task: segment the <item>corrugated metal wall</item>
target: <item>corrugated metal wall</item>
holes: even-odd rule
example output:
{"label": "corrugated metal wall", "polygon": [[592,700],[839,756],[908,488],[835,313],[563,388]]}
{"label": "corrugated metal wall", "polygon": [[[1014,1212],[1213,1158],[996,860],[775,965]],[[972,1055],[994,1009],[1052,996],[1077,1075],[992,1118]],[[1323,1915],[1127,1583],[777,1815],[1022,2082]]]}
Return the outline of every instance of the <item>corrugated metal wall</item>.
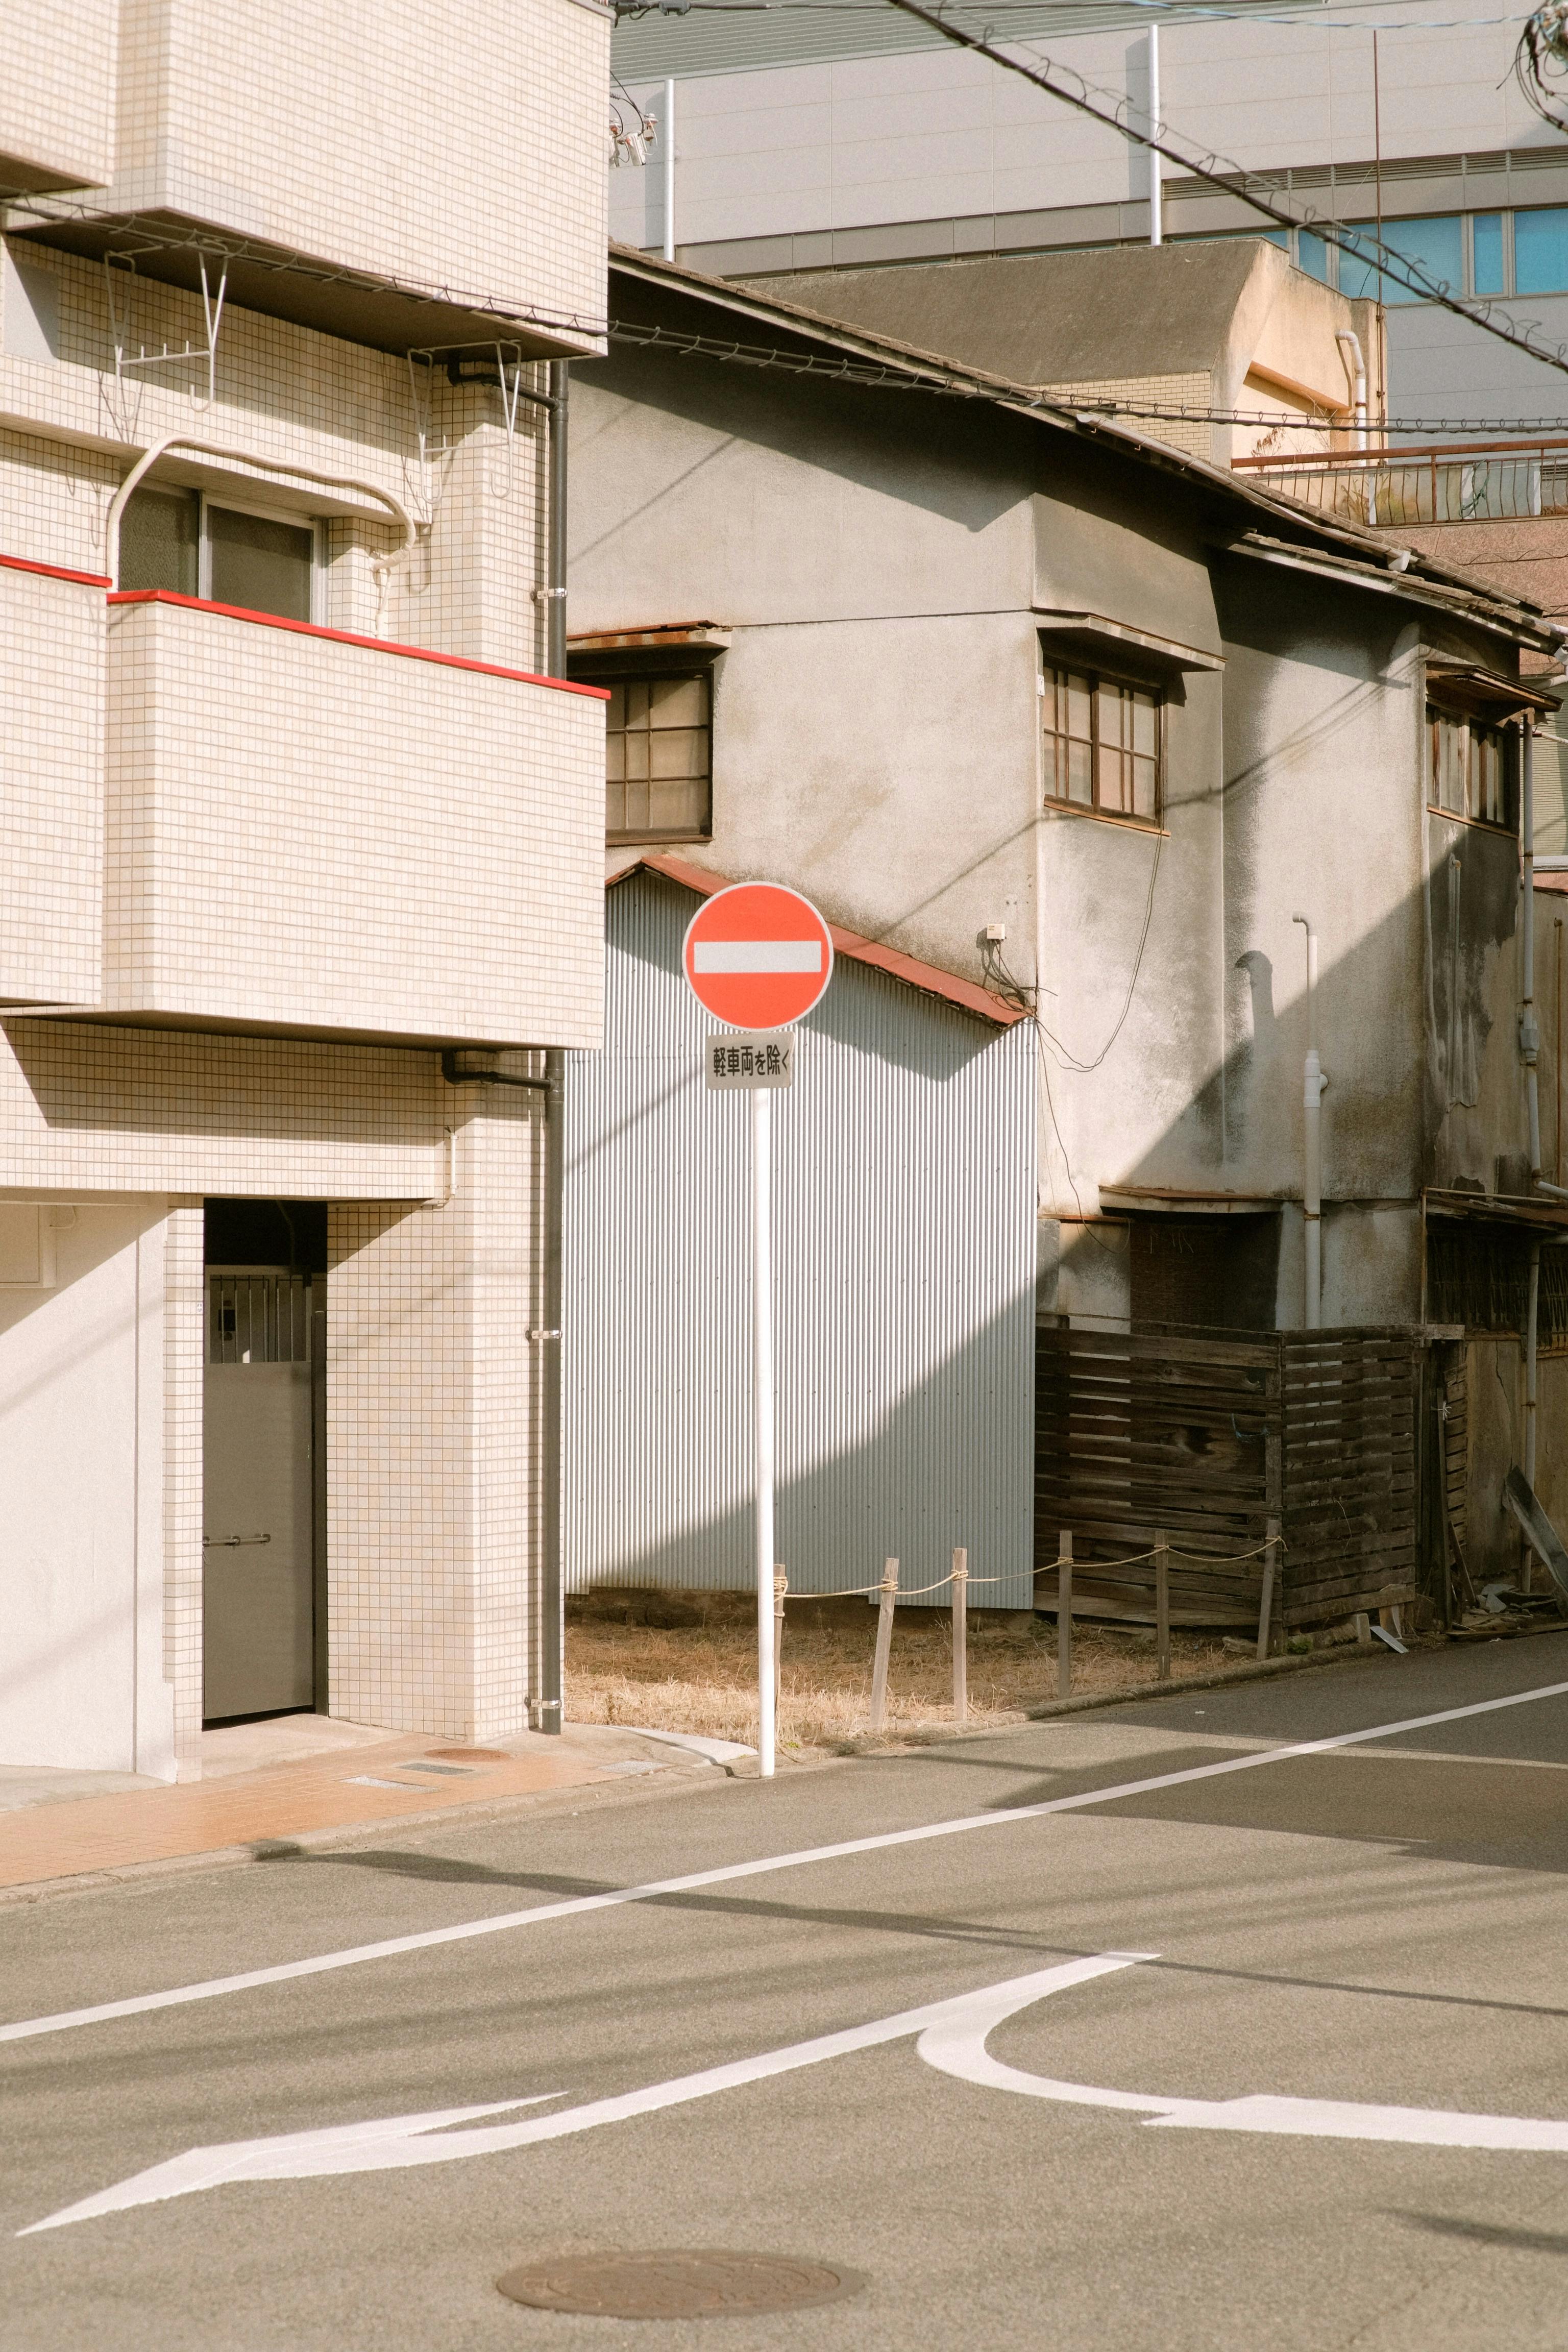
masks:
{"label": "corrugated metal wall", "polygon": [[[795,1087],[774,1097],[774,1232],[778,1402],[778,1551],[796,1591],[875,1582],[886,1554],[899,1557],[906,1590],[946,1575],[953,1545],[967,1544],[974,1606],[1032,1606],[1035,1148],[1033,1039],[1028,1023],[1004,1033],[843,957],[824,1003],[800,1030]],[[700,1062],[710,1024],[679,978],[679,946],[697,899],[664,877],[642,875],[609,891],[605,1052],[568,1055],[564,1516],[568,1590],[606,1583],[742,1589],[752,1581],[750,1422],[749,1110],[745,1095],[709,1093]]]}

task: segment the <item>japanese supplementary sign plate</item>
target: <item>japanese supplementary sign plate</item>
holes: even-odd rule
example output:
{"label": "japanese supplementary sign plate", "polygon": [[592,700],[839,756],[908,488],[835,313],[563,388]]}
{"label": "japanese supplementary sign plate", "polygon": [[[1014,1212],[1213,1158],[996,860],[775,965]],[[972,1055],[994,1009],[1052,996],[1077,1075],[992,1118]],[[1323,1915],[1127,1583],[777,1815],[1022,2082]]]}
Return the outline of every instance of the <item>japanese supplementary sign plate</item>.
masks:
{"label": "japanese supplementary sign plate", "polygon": [[705,901],[689,926],[683,948],[683,967],[689,986],[708,1013],[737,1029],[765,1032],[787,1026],[809,1013],[825,992],[834,965],[832,938],[826,920],[804,896],[780,885],[748,883],[731,886]]}
{"label": "japanese supplementary sign plate", "polygon": [[794,1035],[790,1030],[767,1033],[721,1033],[708,1035],[705,1063],[707,1084],[710,1090],[790,1087],[794,1081]]}

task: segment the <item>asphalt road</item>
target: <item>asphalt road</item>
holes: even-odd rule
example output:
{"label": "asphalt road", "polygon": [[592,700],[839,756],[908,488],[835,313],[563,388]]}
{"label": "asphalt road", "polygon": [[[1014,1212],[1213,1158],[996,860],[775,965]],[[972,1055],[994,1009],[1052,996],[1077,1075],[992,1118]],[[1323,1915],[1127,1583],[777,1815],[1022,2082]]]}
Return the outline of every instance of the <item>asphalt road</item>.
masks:
{"label": "asphalt road", "polygon": [[[1387,1659],[757,1782],[638,1791],[614,1804],[402,1832],[384,1843],[0,1910],[0,2016],[20,2022],[408,1937],[411,1948],[0,2042],[0,2343],[6,2352],[495,2352],[623,2343],[753,2347],[1103,2347],[1147,2352],[1417,2352],[1568,2346],[1568,2014],[1563,1874],[1568,1864],[1568,1691],[1500,1707],[1486,1703],[1568,1682],[1568,1635]],[[850,2266],[866,2283],[847,2300],[763,2318],[632,2323],[536,2313],[503,2299],[492,2282],[513,2264],[577,2248],[758,2249]],[[1482,1705],[1458,1719],[1255,1765],[1273,1748]],[[594,1906],[584,1898],[704,1873],[708,1883]],[[539,1908],[552,1916],[444,1941],[433,1932]],[[769,1859],[868,1839],[862,1850],[775,1864]]]}

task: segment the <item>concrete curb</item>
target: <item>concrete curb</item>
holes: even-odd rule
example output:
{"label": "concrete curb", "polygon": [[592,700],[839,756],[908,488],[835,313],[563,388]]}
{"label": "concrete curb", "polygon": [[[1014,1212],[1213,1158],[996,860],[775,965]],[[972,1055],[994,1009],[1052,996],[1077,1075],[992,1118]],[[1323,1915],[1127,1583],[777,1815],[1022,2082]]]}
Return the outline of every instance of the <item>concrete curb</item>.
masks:
{"label": "concrete curb", "polygon": [[1177,1681],[1128,1686],[1115,1692],[1053,1701],[1025,1711],[1026,1720],[1036,1721],[1140,1701],[1168,1699],[1189,1691],[1202,1691],[1274,1677],[1310,1669],[1375,1662],[1395,1654],[1380,1645],[1370,1651],[1342,1646],[1335,1650],[1253,1662]]}

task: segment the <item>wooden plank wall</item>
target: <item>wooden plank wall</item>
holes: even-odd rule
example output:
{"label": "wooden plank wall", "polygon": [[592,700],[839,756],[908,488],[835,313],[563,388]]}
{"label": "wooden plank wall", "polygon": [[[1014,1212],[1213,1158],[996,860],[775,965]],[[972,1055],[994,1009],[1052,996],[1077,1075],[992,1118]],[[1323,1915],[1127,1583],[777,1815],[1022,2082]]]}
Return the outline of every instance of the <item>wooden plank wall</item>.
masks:
{"label": "wooden plank wall", "polygon": [[1055,1602],[1058,1530],[1070,1528],[1075,1538],[1075,1592],[1088,1612],[1152,1622],[1155,1569],[1148,1555],[1161,1528],[1171,1541],[1170,1588],[1173,1624],[1256,1623],[1263,1564],[1253,1555],[1263,1542],[1278,1452],[1268,1442],[1279,1423],[1282,1383],[1277,1335],[1196,1334],[1152,1328],[1121,1334],[1047,1327],[1040,1329],[1037,1364],[1037,1601],[1047,1608]]}
{"label": "wooden plank wall", "polygon": [[1280,1518],[1285,1547],[1279,1621],[1298,1629],[1414,1598],[1417,1551],[1417,1419],[1422,1342],[1410,1331],[1361,1328],[1310,1333],[1217,1333],[1142,1326],[1122,1334],[1042,1326],[1037,1338],[1037,1603],[1049,1609],[1056,1600],[1058,1531],[1074,1535],[1076,1602],[1087,1613],[1152,1622],[1154,1573],[1150,1553],[1161,1529],[1169,1542],[1173,1623],[1255,1625],[1259,1605],[1263,1546],[1270,1516]]}
{"label": "wooden plank wall", "polygon": [[1283,1364],[1285,1570],[1283,1622],[1293,1627],[1336,1621],[1360,1611],[1406,1602],[1415,1599],[1418,1545],[1416,1424],[1420,1392],[1420,1340],[1407,1330],[1360,1328],[1280,1334]]}

